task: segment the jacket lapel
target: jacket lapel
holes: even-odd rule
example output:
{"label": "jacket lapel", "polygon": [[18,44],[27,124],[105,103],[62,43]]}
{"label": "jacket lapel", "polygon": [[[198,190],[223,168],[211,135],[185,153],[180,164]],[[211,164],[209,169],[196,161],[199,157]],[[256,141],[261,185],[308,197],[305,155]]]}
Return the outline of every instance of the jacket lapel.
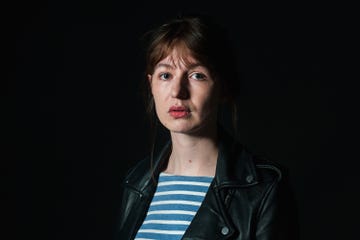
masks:
{"label": "jacket lapel", "polygon": [[217,239],[228,239],[232,236],[234,232],[234,228],[232,223],[230,219],[226,216],[223,203],[219,201],[219,197],[216,189],[214,189],[214,181],[210,187],[208,193],[207,193],[203,202],[184,235],[182,239],[184,240]]}
{"label": "jacket lapel", "polygon": [[234,140],[223,131],[220,131],[219,153],[214,180],[211,184],[203,202],[184,235],[182,239],[184,240],[219,239],[230,239],[237,231],[235,228],[229,213],[227,211],[227,200],[229,200],[229,191],[234,188],[245,187],[256,184],[258,180],[255,170],[255,166],[252,162],[251,155],[244,149],[242,145],[235,144]]}

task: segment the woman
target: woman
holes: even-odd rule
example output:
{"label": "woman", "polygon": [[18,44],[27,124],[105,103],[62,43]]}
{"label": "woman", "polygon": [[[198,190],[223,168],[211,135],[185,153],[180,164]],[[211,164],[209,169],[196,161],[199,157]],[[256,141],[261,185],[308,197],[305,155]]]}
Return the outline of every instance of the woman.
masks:
{"label": "woman", "polygon": [[234,59],[223,29],[209,18],[201,16],[185,16],[170,21],[151,32],[146,58],[146,83],[149,99],[148,109],[155,117],[170,133],[170,140],[157,155],[153,150],[149,157],[138,163],[125,177],[120,213],[119,239],[262,239],[296,239],[287,235],[287,228],[284,224],[280,200],[282,171],[271,162],[256,158],[224,130],[218,122],[219,107],[225,105],[235,106],[234,101],[237,91],[238,80]]}

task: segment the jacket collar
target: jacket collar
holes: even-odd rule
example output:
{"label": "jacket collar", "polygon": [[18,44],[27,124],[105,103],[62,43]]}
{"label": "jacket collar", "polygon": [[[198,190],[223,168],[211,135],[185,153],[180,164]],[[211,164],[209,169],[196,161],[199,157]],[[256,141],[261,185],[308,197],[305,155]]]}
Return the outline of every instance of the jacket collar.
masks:
{"label": "jacket collar", "polygon": [[[255,170],[255,166],[252,160],[253,155],[248,152],[243,145],[239,143],[223,129],[219,127],[219,143],[218,141],[219,151],[216,169],[216,173],[214,179],[214,188],[233,187],[242,187],[256,184],[258,178]],[[145,171],[146,175],[138,176],[139,178],[135,187],[142,193],[151,192],[152,187],[156,187],[158,176],[165,166],[171,151],[171,141],[168,141],[160,152],[153,159],[153,163],[149,165],[150,171]],[[149,163],[152,160],[146,159]]]}
{"label": "jacket collar", "polygon": [[215,187],[237,186],[239,187],[253,185],[257,183],[258,179],[256,172],[252,154],[241,144],[238,142],[224,130],[225,129],[220,128],[219,133],[219,154],[217,162],[215,178]]}
{"label": "jacket collar", "polygon": [[[141,194],[150,195],[154,192],[157,185],[158,178],[160,173],[164,168],[171,152],[171,141],[168,141],[160,151],[158,154],[145,158],[143,164],[140,164],[141,170],[136,169],[136,174],[129,174],[130,178],[127,179],[127,183],[140,192]],[[141,174],[137,174],[140,172]]]}

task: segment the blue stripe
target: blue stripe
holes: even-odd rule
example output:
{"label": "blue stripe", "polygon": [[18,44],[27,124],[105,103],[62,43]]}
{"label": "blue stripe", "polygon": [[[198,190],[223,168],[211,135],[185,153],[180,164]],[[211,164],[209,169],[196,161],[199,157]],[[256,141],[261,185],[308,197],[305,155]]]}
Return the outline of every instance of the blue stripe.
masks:
{"label": "blue stripe", "polygon": [[157,201],[172,200],[184,200],[191,201],[202,202],[204,197],[200,196],[186,195],[181,194],[177,194],[175,195],[168,195],[154,196],[153,201]]}
{"label": "blue stripe", "polygon": [[159,178],[159,182],[174,181],[187,181],[200,182],[211,183],[213,177],[200,176],[185,176],[171,175],[169,176],[160,174]]}
{"label": "blue stripe", "polygon": [[188,205],[172,204],[164,204],[160,205],[150,206],[149,211],[166,210],[181,210],[190,211],[194,211],[196,212],[198,210],[199,206]]}
{"label": "blue stripe", "polygon": [[166,224],[144,224],[141,229],[148,229],[165,230],[169,230],[184,231],[186,230],[188,226],[184,225]]}

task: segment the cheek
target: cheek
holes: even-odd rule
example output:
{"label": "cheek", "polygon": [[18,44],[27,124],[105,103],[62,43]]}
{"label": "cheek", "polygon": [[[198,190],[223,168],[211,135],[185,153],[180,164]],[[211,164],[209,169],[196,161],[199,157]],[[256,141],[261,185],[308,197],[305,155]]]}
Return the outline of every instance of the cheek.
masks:
{"label": "cheek", "polygon": [[163,97],[161,93],[161,91],[157,90],[158,91],[153,91],[153,97],[156,105],[157,104],[161,104],[163,102],[162,98],[163,100]]}
{"label": "cheek", "polygon": [[155,107],[156,113],[160,118],[159,114],[160,115],[165,111],[166,107],[166,103],[163,95],[161,94],[158,93],[160,92],[155,92],[155,94],[153,94],[154,103]]}
{"label": "cheek", "polygon": [[166,85],[162,85],[160,84],[156,85],[154,84],[151,89],[152,93],[155,103],[156,104],[165,104],[169,97],[169,90],[167,86]]}
{"label": "cheek", "polygon": [[212,112],[216,112],[219,104],[219,97],[216,91],[211,91],[209,92],[208,92],[202,96],[201,102],[202,110],[204,113],[211,114]]}
{"label": "cheek", "polygon": [[204,106],[205,104],[208,105],[208,104],[212,105],[217,103],[219,99],[219,96],[216,90],[217,89],[209,89],[205,91],[204,90],[200,96],[199,94],[199,101],[203,102]]}
{"label": "cheek", "polygon": [[159,100],[158,92],[159,92],[156,86],[154,85],[155,84],[151,85],[151,91],[154,101],[155,105],[157,105],[159,101],[158,98]]}
{"label": "cheek", "polygon": [[199,98],[195,100],[197,102],[194,102],[196,109],[197,107],[196,111],[203,117],[209,115],[214,111],[215,107],[214,100],[210,97],[212,96],[199,96]]}

